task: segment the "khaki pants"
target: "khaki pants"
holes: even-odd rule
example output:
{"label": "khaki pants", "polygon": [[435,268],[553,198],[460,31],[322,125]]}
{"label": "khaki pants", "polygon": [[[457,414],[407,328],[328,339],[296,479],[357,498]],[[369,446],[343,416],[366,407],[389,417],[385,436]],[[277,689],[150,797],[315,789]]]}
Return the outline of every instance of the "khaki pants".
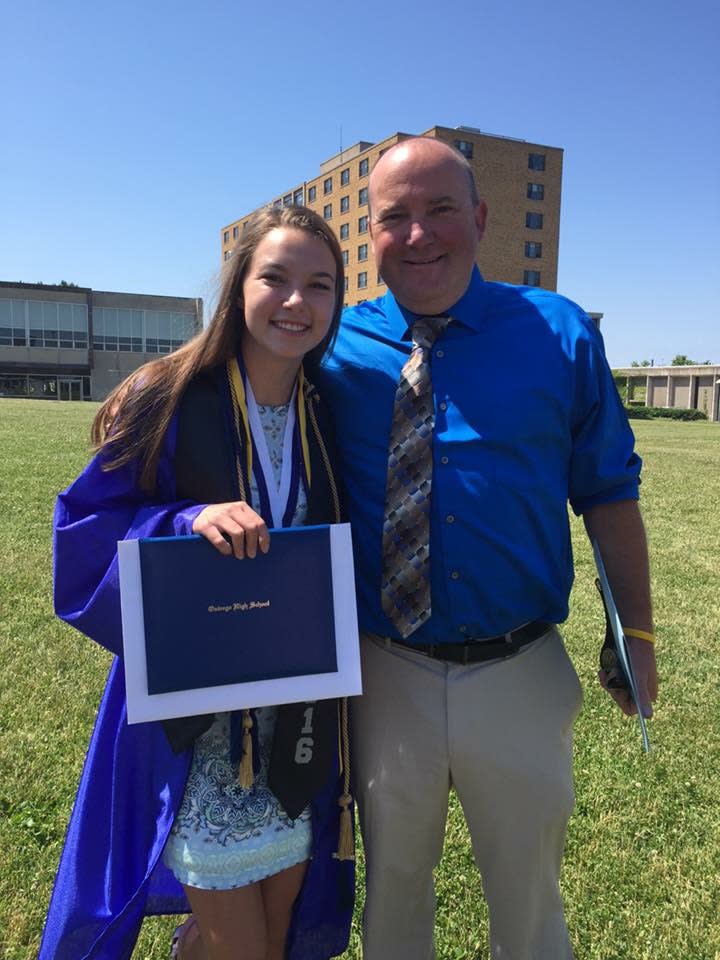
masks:
{"label": "khaki pants", "polygon": [[442,854],[450,784],[454,786],[464,811],[489,908],[492,960],[573,960],[558,883],[567,822],[574,806],[572,771],[572,725],[582,703],[581,687],[557,629],[552,630],[507,660],[464,666],[436,661],[367,635],[362,639],[363,696],[352,701],[353,774],[367,863],[367,895],[363,926],[364,960],[430,960],[434,957],[433,936],[435,902],[432,873]]}

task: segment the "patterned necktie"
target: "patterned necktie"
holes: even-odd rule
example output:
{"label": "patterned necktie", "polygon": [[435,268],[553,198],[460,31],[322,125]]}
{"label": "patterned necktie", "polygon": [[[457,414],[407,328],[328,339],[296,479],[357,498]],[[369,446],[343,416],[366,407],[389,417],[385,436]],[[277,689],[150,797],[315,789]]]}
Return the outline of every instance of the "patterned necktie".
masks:
{"label": "patterned necktie", "polygon": [[429,358],[432,345],[450,321],[450,317],[419,317],[412,326],[413,349],[402,370],[396,393],[389,449],[383,540],[382,610],[405,639],[430,617],[431,610],[429,563],[429,515],[432,469],[432,436],[434,425],[434,412]]}

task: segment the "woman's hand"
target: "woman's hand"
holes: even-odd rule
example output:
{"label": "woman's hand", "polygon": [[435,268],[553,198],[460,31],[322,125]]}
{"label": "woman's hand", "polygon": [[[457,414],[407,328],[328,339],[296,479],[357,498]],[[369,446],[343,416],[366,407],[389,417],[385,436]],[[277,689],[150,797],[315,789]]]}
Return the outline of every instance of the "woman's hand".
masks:
{"label": "woman's hand", "polygon": [[270,544],[270,538],[265,522],[244,500],[207,506],[195,519],[192,528],[193,533],[201,534],[220,552],[225,555],[233,554],[237,559],[254,558],[258,549],[267,554]]}

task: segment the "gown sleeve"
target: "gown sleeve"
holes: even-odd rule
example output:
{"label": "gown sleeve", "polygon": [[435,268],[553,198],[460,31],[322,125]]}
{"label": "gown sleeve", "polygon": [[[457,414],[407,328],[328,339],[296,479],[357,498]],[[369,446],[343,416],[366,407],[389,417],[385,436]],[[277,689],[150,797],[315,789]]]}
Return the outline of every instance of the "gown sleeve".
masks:
{"label": "gown sleeve", "polygon": [[58,496],[53,521],[53,583],[55,611],[59,617],[115,654],[122,654],[122,644],[117,545],[118,540],[158,536],[186,535],[191,533],[194,520],[206,505],[186,500],[175,500],[174,466],[174,432],[171,428],[158,465],[158,494],[151,498],[139,487],[139,463],[134,462],[112,470],[102,470],[105,456],[101,451],[70,486]]}

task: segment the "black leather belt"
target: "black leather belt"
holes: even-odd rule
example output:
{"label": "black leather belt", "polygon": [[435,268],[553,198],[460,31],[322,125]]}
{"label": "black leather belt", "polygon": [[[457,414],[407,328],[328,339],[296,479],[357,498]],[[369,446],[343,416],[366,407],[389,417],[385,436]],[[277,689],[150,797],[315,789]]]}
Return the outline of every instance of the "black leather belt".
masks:
{"label": "black leather belt", "polygon": [[462,643],[424,644],[414,644],[391,638],[384,638],[391,643],[434,659],[463,664],[475,663],[507,657],[512,655],[550,630],[554,625],[541,621],[533,621],[507,634],[484,639],[478,638],[470,638]]}

